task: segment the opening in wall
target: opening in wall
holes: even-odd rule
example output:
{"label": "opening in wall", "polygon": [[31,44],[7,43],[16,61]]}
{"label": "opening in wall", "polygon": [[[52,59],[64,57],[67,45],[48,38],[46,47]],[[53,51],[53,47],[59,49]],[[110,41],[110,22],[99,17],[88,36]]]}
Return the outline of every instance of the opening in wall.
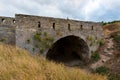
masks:
{"label": "opening in wall", "polygon": [[55,23],[53,23],[53,28],[55,31]]}
{"label": "opening in wall", "polygon": [[5,21],[5,19],[2,19],[3,24]]}
{"label": "opening in wall", "polygon": [[94,30],[93,25],[91,29],[93,30],[93,28]]}
{"label": "opening in wall", "polygon": [[13,20],[13,24],[14,23],[17,21]]}
{"label": "opening in wall", "polygon": [[[90,51],[86,41],[85,41],[81,38],[77,36],[72,35],[68,35],[68,36],[63,37],[58,40],[54,43],[53,44],[49,50],[48,51],[46,55],[46,57],[48,60],[52,60],[58,62],[62,62],[66,64],[67,62],[70,66],[71,63],[72,67],[74,65],[76,65],[76,63],[73,63],[77,61],[79,65],[80,63],[78,61],[85,63],[88,61],[89,61],[89,55],[90,55],[89,51]],[[86,59],[87,61],[84,60]]]}
{"label": "opening in wall", "polygon": [[41,27],[41,23],[39,21],[38,23],[38,28],[40,28]]}
{"label": "opening in wall", "polygon": [[68,28],[69,32],[71,29],[70,28],[70,24],[68,24]]}
{"label": "opening in wall", "polygon": [[83,30],[83,25],[80,25],[80,29]]}

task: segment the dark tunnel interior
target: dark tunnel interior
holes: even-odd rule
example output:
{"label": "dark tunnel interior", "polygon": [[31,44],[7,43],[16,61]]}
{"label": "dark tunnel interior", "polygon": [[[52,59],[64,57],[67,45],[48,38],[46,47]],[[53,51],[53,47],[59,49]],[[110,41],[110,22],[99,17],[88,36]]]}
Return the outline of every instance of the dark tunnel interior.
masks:
{"label": "dark tunnel interior", "polygon": [[67,36],[62,38],[55,42],[52,46],[48,51],[46,55],[46,58],[53,61],[60,62],[66,62],[64,63],[74,61],[76,60],[79,60],[84,61],[84,59],[88,57],[89,53],[89,48],[87,44],[84,40],[77,36],[71,35],[69,36]]}

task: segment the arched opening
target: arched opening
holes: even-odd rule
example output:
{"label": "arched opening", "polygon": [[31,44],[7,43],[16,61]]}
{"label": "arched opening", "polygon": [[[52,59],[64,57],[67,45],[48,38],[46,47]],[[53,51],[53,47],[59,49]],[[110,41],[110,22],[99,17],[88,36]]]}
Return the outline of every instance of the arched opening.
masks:
{"label": "arched opening", "polygon": [[2,19],[3,24],[5,21],[5,19]]}
{"label": "arched opening", "polygon": [[41,23],[39,21],[38,23],[38,28],[40,28],[41,27]]}
{"label": "arched opening", "polygon": [[13,20],[13,24],[14,23],[17,21]]}
{"label": "arched opening", "polygon": [[55,31],[55,23],[53,23],[53,28]]}
{"label": "arched opening", "polygon": [[94,29],[92,25],[91,31],[92,30]]}
{"label": "arched opening", "polygon": [[69,23],[68,25],[68,30],[70,31],[71,30],[70,25]]}
{"label": "arched opening", "polygon": [[71,35],[69,36],[67,36],[60,39],[53,44],[53,45],[48,51],[46,55],[46,58],[50,60],[52,60],[58,62],[68,63],[77,60],[75,61],[79,60],[83,62],[86,62],[89,58],[89,48],[87,44],[84,40],[77,36]]}
{"label": "arched opening", "polygon": [[83,30],[83,25],[80,25],[80,29]]}

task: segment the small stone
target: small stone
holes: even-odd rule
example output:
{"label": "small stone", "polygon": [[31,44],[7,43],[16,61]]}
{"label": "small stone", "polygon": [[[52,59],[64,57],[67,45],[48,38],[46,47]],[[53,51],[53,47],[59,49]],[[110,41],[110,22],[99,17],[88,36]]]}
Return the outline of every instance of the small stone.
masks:
{"label": "small stone", "polygon": [[104,53],[108,53],[107,49],[104,49]]}
{"label": "small stone", "polygon": [[102,62],[104,63],[108,60],[105,59],[103,59]]}
{"label": "small stone", "polygon": [[108,53],[106,54],[113,55],[112,53]]}

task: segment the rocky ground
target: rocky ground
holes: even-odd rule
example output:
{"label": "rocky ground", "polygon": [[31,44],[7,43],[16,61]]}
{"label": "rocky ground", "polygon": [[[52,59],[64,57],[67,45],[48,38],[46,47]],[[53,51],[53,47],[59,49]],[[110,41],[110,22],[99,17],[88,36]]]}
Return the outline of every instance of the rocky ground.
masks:
{"label": "rocky ground", "polygon": [[[120,80],[120,22],[116,23],[108,24],[104,26],[103,27],[105,36],[104,34],[104,37],[105,41],[104,45],[100,46],[100,47],[97,52],[98,52],[99,56],[100,54],[100,59],[98,61],[94,62],[90,65],[90,68],[94,69],[94,70],[102,66],[106,67],[108,69],[108,73],[113,75],[108,76],[110,77],[113,76],[115,73],[115,76],[109,80]],[[117,78],[116,76],[117,74]]]}

